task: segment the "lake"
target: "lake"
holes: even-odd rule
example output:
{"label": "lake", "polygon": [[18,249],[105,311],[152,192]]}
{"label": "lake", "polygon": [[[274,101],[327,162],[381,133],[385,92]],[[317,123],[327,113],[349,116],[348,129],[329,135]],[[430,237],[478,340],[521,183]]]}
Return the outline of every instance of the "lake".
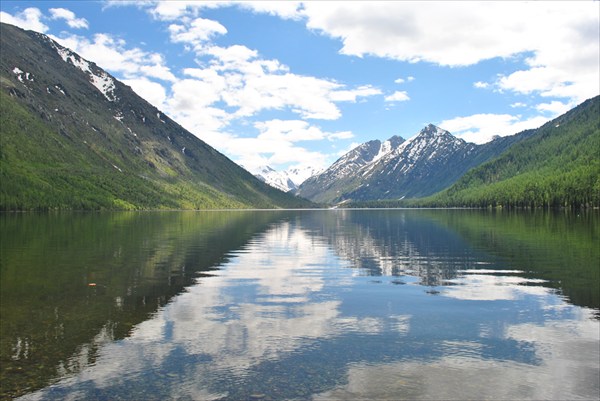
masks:
{"label": "lake", "polygon": [[568,399],[600,399],[600,212],[439,210],[398,210],[209,211],[203,212],[28,213],[0,215],[1,321],[1,399],[46,400],[233,400]]}

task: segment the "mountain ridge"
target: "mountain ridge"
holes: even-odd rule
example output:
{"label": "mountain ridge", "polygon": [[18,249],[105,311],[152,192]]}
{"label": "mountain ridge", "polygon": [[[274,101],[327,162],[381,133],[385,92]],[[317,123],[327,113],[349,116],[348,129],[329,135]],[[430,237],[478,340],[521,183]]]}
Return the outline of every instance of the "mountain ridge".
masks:
{"label": "mountain ridge", "polygon": [[499,137],[483,145],[476,145],[455,137],[448,131],[429,123],[420,132],[406,140],[396,135],[389,139],[391,146],[383,151],[382,143],[378,140],[370,141],[359,146],[340,158],[328,169],[303,183],[295,193],[317,202],[332,203],[386,199],[416,198],[430,195],[449,186],[471,168],[497,155],[514,143],[527,137],[531,131],[525,131],[509,137]]}

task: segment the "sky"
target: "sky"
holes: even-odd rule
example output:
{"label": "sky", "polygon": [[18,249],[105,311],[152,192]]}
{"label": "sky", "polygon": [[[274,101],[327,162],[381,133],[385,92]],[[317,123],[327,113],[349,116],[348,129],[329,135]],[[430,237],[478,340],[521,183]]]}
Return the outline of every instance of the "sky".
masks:
{"label": "sky", "polygon": [[46,34],[109,72],[185,128],[251,172],[266,164],[279,171],[289,168],[326,168],[351,148],[373,139],[385,140],[394,135],[411,138],[430,122],[469,142],[485,143],[496,135],[505,136],[539,126],[600,93],[600,1],[593,1],[465,2],[445,1],[347,1],[252,1],[21,1],[1,0],[0,21]]}

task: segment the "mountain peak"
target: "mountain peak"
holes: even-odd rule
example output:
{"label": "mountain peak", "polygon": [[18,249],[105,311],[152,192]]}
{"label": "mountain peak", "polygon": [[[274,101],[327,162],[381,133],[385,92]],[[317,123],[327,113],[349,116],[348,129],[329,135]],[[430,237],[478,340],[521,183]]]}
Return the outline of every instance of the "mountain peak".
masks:
{"label": "mountain peak", "polygon": [[425,127],[421,130],[419,135],[438,136],[447,135],[451,135],[449,132],[435,125],[430,123]]}
{"label": "mountain peak", "polygon": [[392,148],[396,148],[397,147],[404,142],[405,142],[405,140],[402,136],[396,135],[395,135],[391,137],[385,142],[389,142],[390,143]]}

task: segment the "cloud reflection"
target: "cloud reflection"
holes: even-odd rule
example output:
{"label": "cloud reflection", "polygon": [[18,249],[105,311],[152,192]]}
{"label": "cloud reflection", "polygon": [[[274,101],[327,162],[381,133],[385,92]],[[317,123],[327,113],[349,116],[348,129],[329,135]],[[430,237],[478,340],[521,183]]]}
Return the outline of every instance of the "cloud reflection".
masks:
{"label": "cloud reflection", "polygon": [[393,400],[404,399],[437,400],[492,399],[520,400],[525,399],[542,400],[597,399],[600,392],[600,373],[598,362],[600,355],[598,344],[600,326],[589,310],[582,310],[581,320],[549,321],[542,325],[528,324],[510,325],[506,330],[507,338],[534,344],[536,354],[541,358],[541,363],[534,365],[505,360],[486,359],[479,344],[470,342],[447,343],[447,356],[428,362],[415,360],[374,365],[361,363],[350,366],[347,375],[347,383],[313,397],[313,400]]}
{"label": "cloud reflection", "polygon": [[[356,249],[344,239],[328,237],[295,220],[281,222],[248,242],[242,249],[230,255],[228,262],[211,276],[202,278],[134,329],[129,337],[121,341],[98,341],[98,356],[94,364],[52,386],[24,398],[28,399],[61,398],[82,399],[98,393],[102,399],[130,393],[143,398],[199,399],[245,399],[257,388],[272,390],[271,399],[310,398],[317,400],[478,399],[556,399],[585,398],[598,393],[599,330],[590,310],[569,306],[550,289],[541,286],[544,281],[520,276],[524,272],[511,269],[469,269],[471,259],[449,258],[457,266],[468,267],[440,273],[440,296],[431,297],[418,284],[392,285],[394,280],[381,279],[376,284],[355,274]],[[360,252],[394,262],[394,251],[382,250],[368,233],[356,238],[371,246]],[[401,266],[424,275],[432,268],[407,259]],[[407,240],[402,247],[414,258],[426,251]],[[430,251],[428,256],[436,266],[444,266],[444,254]]]}
{"label": "cloud reflection", "polygon": [[[327,339],[346,331],[351,326],[353,330],[377,333],[383,324],[375,318],[340,317],[339,309],[341,301],[331,296],[323,296],[325,267],[341,263],[323,242],[288,222],[276,226],[264,234],[248,243],[246,247],[236,254],[227,265],[213,276],[198,279],[198,284],[190,288],[156,313],[154,317],[137,325],[126,340],[102,345],[96,363],[82,370],[79,375],[63,380],[58,386],[65,387],[91,386],[95,388],[106,388],[149,370],[169,369],[169,360],[182,352],[186,358],[194,357],[207,363],[192,364],[192,371],[185,372],[181,379],[187,389],[185,394],[193,394],[200,399],[216,398],[222,394],[205,390],[215,373],[243,378],[252,366],[279,359],[302,347],[306,348],[312,341]],[[348,284],[341,280],[327,284],[342,286]],[[179,389],[174,396],[184,390]]]}
{"label": "cloud reflection", "polygon": [[[515,300],[527,295],[543,296],[548,294],[551,290],[540,285],[545,280],[523,278],[525,277],[485,274],[466,274],[447,281],[448,284],[455,284],[444,288],[441,293],[445,296],[463,300],[477,300],[482,301],[505,300]],[[501,270],[499,274],[504,274]],[[489,273],[494,271],[485,271]]]}

